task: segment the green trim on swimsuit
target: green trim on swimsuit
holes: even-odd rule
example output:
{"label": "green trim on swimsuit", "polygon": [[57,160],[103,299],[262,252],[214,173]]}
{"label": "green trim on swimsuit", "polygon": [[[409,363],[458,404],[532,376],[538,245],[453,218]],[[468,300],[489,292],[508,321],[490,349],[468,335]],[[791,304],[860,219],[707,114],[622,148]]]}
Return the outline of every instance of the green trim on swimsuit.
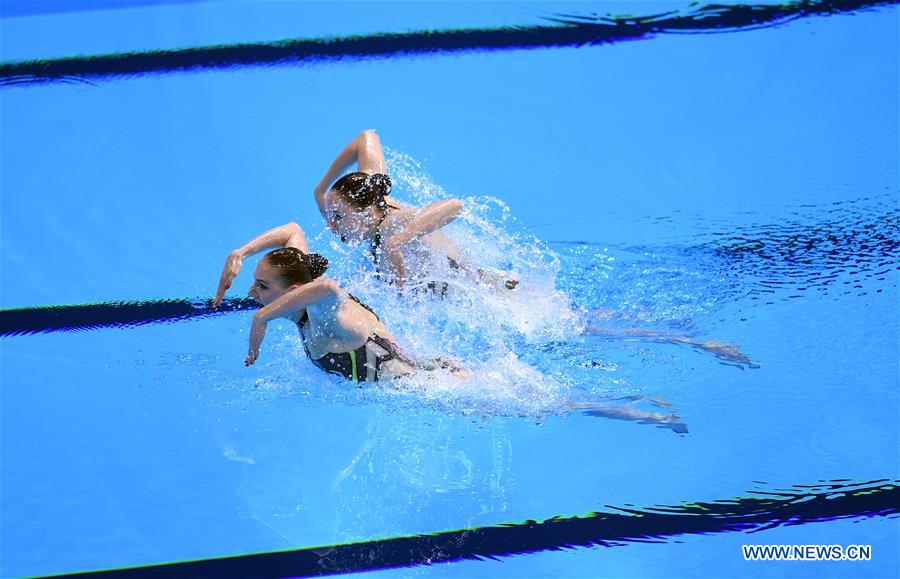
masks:
{"label": "green trim on swimsuit", "polygon": [[350,351],[349,354],[351,362],[352,370],[352,380],[354,383],[358,383],[357,363],[356,352],[354,351]]}

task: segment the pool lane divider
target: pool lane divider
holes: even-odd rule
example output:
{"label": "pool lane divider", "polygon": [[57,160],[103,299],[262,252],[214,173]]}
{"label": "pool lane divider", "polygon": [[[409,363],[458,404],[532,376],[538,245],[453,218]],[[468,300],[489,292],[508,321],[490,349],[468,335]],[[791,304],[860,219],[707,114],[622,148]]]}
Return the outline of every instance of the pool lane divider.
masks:
{"label": "pool lane divider", "polygon": [[429,30],[400,33],[382,33],[331,38],[289,39],[272,42],[248,43],[22,61],[0,62],[0,86],[18,86],[51,82],[92,84],[92,80],[153,74],[254,66],[271,66],[291,64],[318,64],[379,58],[395,58],[456,53],[569,47],[573,48],[649,38],[661,34],[710,33],[751,30],[776,26],[807,16],[827,16],[854,12],[899,4],[900,0],[800,0],[778,4],[713,4],[647,16],[581,15],[558,15],[545,18],[550,25],[516,25],[488,28]]}
{"label": "pool lane divider", "polygon": [[51,577],[89,577],[123,579],[177,578],[258,579],[323,576],[473,560],[497,559],[509,556],[594,546],[619,547],[632,543],[662,543],[688,535],[706,535],[728,532],[752,533],[783,526],[791,526],[842,519],[863,519],[875,517],[897,517],[900,513],[900,480],[885,479],[856,483],[845,479],[779,490],[751,490],[746,493],[754,496],[639,509],[630,504],[620,507],[606,506],[607,511],[571,517],[558,516],[542,521],[530,521],[325,546],[60,575]]}
{"label": "pool lane divider", "polygon": [[225,299],[218,308],[211,308],[211,299],[169,299],[142,301],[123,301],[92,304],[0,309],[0,337],[109,328],[123,328],[155,323],[168,323],[238,311],[259,309],[257,302],[249,298]]}

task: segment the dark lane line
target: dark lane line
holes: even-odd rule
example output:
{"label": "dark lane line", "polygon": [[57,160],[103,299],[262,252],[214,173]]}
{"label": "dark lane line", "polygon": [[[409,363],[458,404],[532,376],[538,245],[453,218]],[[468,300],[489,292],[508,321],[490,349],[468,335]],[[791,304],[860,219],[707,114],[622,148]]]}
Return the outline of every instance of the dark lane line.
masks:
{"label": "dark lane line", "polygon": [[125,328],[154,323],[168,323],[236,311],[253,310],[259,307],[255,300],[248,298],[225,299],[218,308],[210,308],[210,300],[167,299],[144,301],[124,301],[93,304],[35,307],[0,310],[0,336],[12,336],[38,334],[52,332],[67,332],[107,328]]}
{"label": "dark lane line", "polygon": [[100,577],[122,579],[168,578],[265,579],[321,576],[471,560],[483,560],[546,551],[598,546],[617,547],[633,543],[664,543],[667,539],[687,535],[705,535],[727,532],[756,532],[784,525],[789,526],[842,519],[863,519],[879,516],[896,517],[900,511],[900,481],[887,479],[849,484],[844,481],[822,481],[813,485],[797,485],[787,490],[747,491],[755,496],[640,509],[628,504],[622,507],[605,506],[612,512],[593,512],[577,517],[555,517],[542,521],[529,521],[354,543],[164,564],[62,575],[56,577]]}
{"label": "dark lane line", "polygon": [[900,0],[802,0],[779,4],[739,5],[712,4],[675,12],[644,16],[559,15],[545,19],[554,24],[525,26],[516,25],[488,28],[426,30],[404,33],[384,33],[332,38],[292,39],[270,42],[236,44],[0,63],[0,86],[12,87],[47,82],[85,82],[89,79],[131,77],[139,75],[264,65],[308,64],[455,53],[586,46],[641,39],[667,33],[712,33],[751,30],[776,26],[804,17],[842,14],[899,4]]}

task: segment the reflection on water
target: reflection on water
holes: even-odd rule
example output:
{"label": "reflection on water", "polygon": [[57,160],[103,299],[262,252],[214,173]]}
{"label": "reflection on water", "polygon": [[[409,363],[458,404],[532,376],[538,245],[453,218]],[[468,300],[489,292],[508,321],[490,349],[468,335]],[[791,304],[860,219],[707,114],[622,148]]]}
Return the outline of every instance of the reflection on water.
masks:
{"label": "reflection on water", "polygon": [[862,199],[852,202],[837,202],[828,207],[806,208],[811,214],[802,219],[792,218],[785,221],[736,229],[729,237],[706,245],[731,264],[725,273],[746,288],[746,298],[769,303],[818,295],[865,295],[870,292],[881,293],[888,284],[896,285],[896,272],[900,267],[900,211],[894,206],[886,208],[883,202]]}
{"label": "reflection on water", "polygon": [[[473,423],[462,418],[430,413],[414,413],[399,421],[394,412],[386,409],[375,413],[365,430],[365,442],[357,454],[335,477],[331,490],[337,509],[337,531],[341,540],[355,540],[394,533],[397,529],[422,530],[438,528],[448,520],[470,522],[483,515],[489,515],[488,520],[499,518],[508,508],[507,489],[512,471],[512,443],[501,421],[484,422],[472,429]],[[461,423],[466,423],[466,436],[460,436]]]}

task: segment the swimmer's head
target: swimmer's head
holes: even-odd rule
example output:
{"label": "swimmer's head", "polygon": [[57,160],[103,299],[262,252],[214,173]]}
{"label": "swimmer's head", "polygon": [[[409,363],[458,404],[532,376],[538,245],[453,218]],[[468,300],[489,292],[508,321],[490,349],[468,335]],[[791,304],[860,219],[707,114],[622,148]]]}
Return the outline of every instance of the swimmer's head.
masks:
{"label": "swimmer's head", "polygon": [[369,235],[375,227],[387,206],[385,197],[389,195],[392,185],[391,179],[386,174],[369,174],[358,172],[354,172],[341,177],[330,190],[327,201],[329,227],[345,241],[360,241]]}
{"label": "swimmer's head", "polygon": [[273,251],[265,255],[260,261],[254,274],[255,280],[248,293],[262,305],[267,305],[292,289],[310,282],[324,274],[328,265],[328,260],[322,256],[314,253],[307,254],[295,248],[281,248]]}

